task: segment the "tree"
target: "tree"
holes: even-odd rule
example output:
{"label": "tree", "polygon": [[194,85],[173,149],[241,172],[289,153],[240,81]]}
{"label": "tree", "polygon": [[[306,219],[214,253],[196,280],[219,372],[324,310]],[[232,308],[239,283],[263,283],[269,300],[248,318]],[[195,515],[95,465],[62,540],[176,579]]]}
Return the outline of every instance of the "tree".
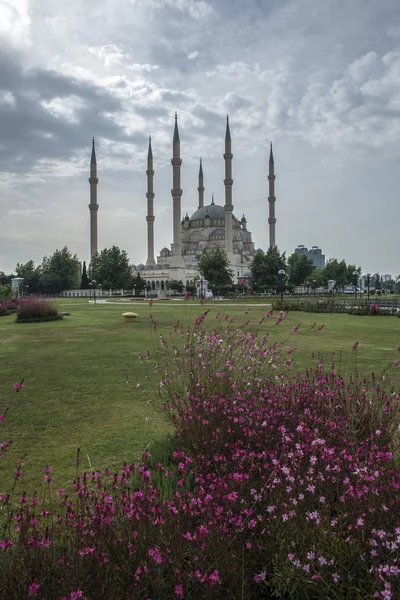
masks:
{"label": "tree", "polygon": [[204,252],[198,264],[198,268],[202,277],[207,280],[211,288],[220,288],[232,284],[233,272],[231,271],[226,252],[222,249],[219,248],[210,252]]}
{"label": "tree", "polygon": [[[350,264],[346,266],[346,270],[347,284],[355,284],[355,277],[353,273],[356,271],[360,276],[361,271],[361,267],[357,267],[352,264]],[[357,286],[358,284],[358,279],[357,281]]]}
{"label": "tree", "polygon": [[26,264],[17,263],[16,268],[16,276],[24,279],[24,287],[27,292],[32,293],[37,293],[41,291],[41,281],[40,283],[41,275],[41,266],[35,266],[34,260],[29,260]]}
{"label": "tree", "polygon": [[13,295],[12,287],[11,284],[0,284],[0,301],[11,299]]}
{"label": "tree", "polygon": [[132,272],[128,256],[125,250],[122,250],[115,246],[108,249],[104,249],[93,257],[90,266],[90,279],[95,281],[105,289],[132,289]]}
{"label": "tree", "polygon": [[135,292],[138,296],[139,295],[144,291],[146,287],[146,283],[144,279],[141,276],[139,272],[138,272],[136,276],[133,277],[133,288],[135,288]]}
{"label": "tree", "polygon": [[308,259],[306,255],[302,254],[293,253],[288,259],[288,265],[289,269],[288,276],[288,283],[293,285],[298,286],[302,285],[315,269],[313,261],[310,259]]}
{"label": "tree", "polygon": [[373,276],[374,286],[375,290],[381,290],[381,278],[379,273],[377,273]]}
{"label": "tree", "polygon": [[7,275],[2,271],[0,271],[0,285],[1,285],[11,284],[11,280],[16,276],[13,274]]}
{"label": "tree", "polygon": [[83,263],[82,273],[81,282],[80,288],[83,290],[88,290],[89,288],[89,281],[87,273],[86,264],[85,260]]}
{"label": "tree", "polygon": [[279,275],[279,271],[282,270],[286,271],[287,269],[285,258],[285,253],[281,254],[276,246],[272,248],[269,248],[267,252],[259,251],[255,253],[250,269],[251,271],[251,282],[255,288],[262,289],[269,289],[276,290],[282,286],[282,276]]}
{"label": "tree", "polygon": [[171,291],[175,291],[179,293],[180,295],[183,291],[183,282],[181,281],[175,280],[171,280],[169,284],[169,288]]}
{"label": "tree", "polygon": [[62,250],[57,250],[49,257],[45,256],[43,259],[39,284],[41,289],[47,293],[56,294],[69,289],[77,289],[79,286],[79,263],[77,255],[73,255],[65,246]]}

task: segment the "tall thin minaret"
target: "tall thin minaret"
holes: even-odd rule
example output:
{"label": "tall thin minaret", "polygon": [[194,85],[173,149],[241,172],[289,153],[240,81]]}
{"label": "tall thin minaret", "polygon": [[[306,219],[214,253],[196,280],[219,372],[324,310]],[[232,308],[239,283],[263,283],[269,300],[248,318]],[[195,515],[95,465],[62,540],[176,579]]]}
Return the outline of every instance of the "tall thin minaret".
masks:
{"label": "tall thin minaret", "polygon": [[154,175],[153,164],[153,159],[151,141],[151,136],[149,136],[149,140],[147,160],[147,191],[146,195],[147,199],[147,214],[146,218],[147,224],[148,251],[147,256],[146,267],[154,266],[156,263],[154,256],[154,223],[155,219],[154,212],[154,196],[153,179]]}
{"label": "tall thin minaret", "polygon": [[89,206],[90,214],[90,257],[93,258],[98,251],[98,237],[97,214],[99,206],[97,202],[97,187],[98,183],[97,170],[97,164],[95,150],[95,141],[93,136],[92,146],[92,150],[90,166],[90,176],[89,180],[90,186],[90,202]]}
{"label": "tall thin minaret", "polygon": [[269,216],[268,220],[269,226],[269,247],[272,248],[276,246],[275,229],[276,220],[275,215],[275,203],[276,199],[275,194],[275,181],[276,177],[274,171],[274,160],[272,147],[272,143],[270,144],[269,167],[269,173],[268,177],[269,183],[269,195],[268,199],[269,205]]}
{"label": "tall thin minaret", "polygon": [[229,125],[229,117],[227,116],[225,143],[225,151],[224,155],[225,163],[225,177],[224,181],[225,189],[225,204],[224,208],[225,214],[225,249],[229,263],[232,269],[234,266],[233,243],[233,222],[232,215],[233,211],[232,196],[232,187],[233,183],[232,174],[232,161],[233,155],[231,151],[231,137]]}
{"label": "tall thin minaret", "polygon": [[199,187],[198,185],[199,198],[198,209],[202,208],[204,205],[204,190],[205,190],[204,186],[204,182],[202,164],[202,159],[200,158],[199,179]]}
{"label": "tall thin minaret", "polygon": [[182,257],[181,236],[181,198],[182,194],[181,183],[181,167],[182,161],[180,157],[180,142],[177,118],[177,113],[175,113],[175,121],[173,141],[173,157],[171,160],[173,171],[173,188],[171,192],[173,200],[173,236],[171,267],[184,267],[184,262]]}

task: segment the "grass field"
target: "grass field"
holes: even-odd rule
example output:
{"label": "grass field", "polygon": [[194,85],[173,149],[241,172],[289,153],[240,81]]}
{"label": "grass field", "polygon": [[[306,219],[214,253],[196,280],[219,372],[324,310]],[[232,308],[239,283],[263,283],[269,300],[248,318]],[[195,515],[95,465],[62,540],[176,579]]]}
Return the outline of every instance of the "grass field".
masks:
{"label": "grass field", "polygon": [[[297,370],[314,364],[320,354],[327,359],[334,353],[338,371],[347,376],[358,370],[377,373],[400,357],[397,347],[400,343],[400,319],[387,317],[360,317],[345,315],[291,313],[278,328],[272,318],[260,325],[259,320],[266,315],[268,307],[257,304],[245,306],[210,302],[203,307],[196,302],[155,302],[151,309],[146,303],[128,304],[89,304],[87,299],[63,299],[58,302],[59,310],[72,313],[62,321],[38,324],[15,324],[15,315],[0,318],[0,415],[8,405],[11,409],[1,427],[0,441],[13,439],[13,445],[0,462],[0,491],[6,491],[11,485],[15,465],[19,457],[26,454],[22,489],[31,492],[42,489],[42,468],[50,463],[54,470],[54,480],[57,487],[64,487],[74,477],[76,450],[80,446],[84,470],[120,467],[123,461],[132,462],[137,460],[148,445],[165,438],[171,430],[164,418],[156,395],[152,394],[151,380],[147,387],[150,396],[143,394],[136,384],[154,371],[154,363],[138,361],[139,355],[156,348],[160,333],[169,333],[177,321],[188,325],[208,307],[212,316],[218,312],[237,317],[240,324],[249,319],[252,328],[271,333],[271,342],[279,341],[298,349],[293,356]],[[124,323],[121,314],[126,310],[133,310],[140,315],[136,323]],[[13,384],[24,378],[24,388],[19,394],[14,393]],[[157,324],[157,331],[153,330],[149,322],[150,310]],[[326,327],[321,331],[309,327],[315,322]],[[293,327],[301,323],[299,333],[293,334]],[[360,344],[355,353],[351,348],[356,341]]]}

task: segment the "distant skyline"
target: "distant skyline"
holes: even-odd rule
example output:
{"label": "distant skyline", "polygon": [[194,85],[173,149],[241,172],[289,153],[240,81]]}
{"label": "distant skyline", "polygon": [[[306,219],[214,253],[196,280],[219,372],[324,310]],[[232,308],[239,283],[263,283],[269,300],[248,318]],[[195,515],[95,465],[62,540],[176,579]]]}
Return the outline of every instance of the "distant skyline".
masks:
{"label": "distant skyline", "polygon": [[99,249],[116,245],[126,250],[133,264],[146,261],[146,159],[148,134],[152,135],[154,163],[155,252],[172,243],[172,140],[174,112],[178,112],[182,161],[182,216],[196,210],[199,157],[203,159],[205,202],[224,203],[224,133],[226,113],[230,116],[233,158],[233,200],[235,216],[245,215],[256,247],[268,248],[268,144],[273,141],[276,173],[276,239],[279,250],[291,254],[299,244],[320,246],[327,257],[361,265],[363,272],[399,274],[400,172],[400,6],[397,0],[285,0],[115,0],[111,3],[91,0],[3,0],[0,5],[0,270],[12,272],[17,262],[36,261],[65,245],[82,260],[89,261],[89,168],[92,136],[96,139],[98,170],[98,215]]}

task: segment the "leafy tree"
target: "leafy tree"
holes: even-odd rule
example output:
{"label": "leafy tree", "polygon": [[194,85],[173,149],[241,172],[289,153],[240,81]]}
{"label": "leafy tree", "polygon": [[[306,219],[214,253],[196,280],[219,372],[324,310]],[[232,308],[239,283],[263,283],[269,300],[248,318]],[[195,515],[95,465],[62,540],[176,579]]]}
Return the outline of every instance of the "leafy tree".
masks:
{"label": "leafy tree", "polygon": [[108,249],[104,249],[93,257],[90,266],[90,279],[93,279],[105,289],[132,289],[132,272],[128,256],[125,250],[122,250],[115,246]]}
{"label": "leafy tree", "polygon": [[183,291],[184,286],[182,281],[175,280],[171,280],[169,284],[169,288],[171,291],[175,291],[181,294]]}
{"label": "leafy tree", "polygon": [[89,281],[87,273],[86,264],[85,260],[83,263],[81,282],[81,286],[79,287],[83,290],[88,290],[89,288]]}
{"label": "leafy tree", "polygon": [[37,293],[41,291],[40,278],[41,280],[41,267],[39,266],[36,267],[33,260],[29,260],[26,264],[17,263],[16,268],[16,273],[17,277],[22,277],[24,280],[24,286],[28,288],[29,293]]}
{"label": "leafy tree", "polygon": [[0,285],[11,284],[11,280],[16,276],[13,274],[6,275],[3,271],[0,271]]}
{"label": "leafy tree", "polygon": [[315,287],[316,288],[327,285],[327,282],[325,281],[324,274],[323,270],[319,269],[314,269],[307,279],[306,277],[305,285],[309,287]]}
{"label": "leafy tree", "polygon": [[[359,275],[361,272],[361,267],[357,267],[354,265],[349,264],[346,268],[347,282],[347,284],[355,284],[355,277],[353,274],[356,270]],[[357,284],[359,283],[357,279]]]}
{"label": "leafy tree", "polygon": [[136,294],[139,295],[146,289],[146,284],[145,280],[141,277],[140,273],[138,272],[136,276],[133,277],[133,286],[135,289]]}
{"label": "leafy tree", "polygon": [[377,290],[381,290],[381,278],[379,273],[376,273],[373,277],[373,285],[376,291]]}
{"label": "leafy tree", "polygon": [[333,258],[328,260],[325,267],[322,271],[323,284],[326,285],[328,280],[336,280],[335,288],[341,288],[348,284],[347,266],[345,261],[343,260],[339,262],[337,259]]}
{"label": "leafy tree", "polygon": [[198,268],[203,278],[207,280],[212,288],[220,288],[227,285],[232,284],[233,272],[231,271],[227,256],[223,249],[217,249],[210,252],[204,252],[198,264]]}
{"label": "leafy tree", "polygon": [[302,254],[293,253],[288,259],[289,274],[288,283],[293,285],[298,286],[302,285],[315,269],[313,261],[310,259],[308,259],[306,255]]}
{"label": "leafy tree", "polygon": [[394,290],[396,285],[396,284],[395,280],[391,279],[387,280],[382,283],[382,288],[385,290]]}
{"label": "leafy tree", "polygon": [[11,299],[13,295],[12,288],[11,284],[0,284],[0,301]]}
{"label": "leafy tree", "polygon": [[56,294],[68,289],[77,289],[79,286],[79,263],[77,255],[73,255],[66,246],[61,250],[57,250],[49,257],[45,256],[42,263],[39,287],[47,293]]}
{"label": "leafy tree", "polygon": [[267,252],[260,251],[255,253],[250,269],[251,269],[251,282],[254,287],[260,289],[271,289],[276,290],[282,286],[282,277],[278,275],[280,270],[286,270],[285,253],[281,254],[276,246],[272,248],[269,248]]}

